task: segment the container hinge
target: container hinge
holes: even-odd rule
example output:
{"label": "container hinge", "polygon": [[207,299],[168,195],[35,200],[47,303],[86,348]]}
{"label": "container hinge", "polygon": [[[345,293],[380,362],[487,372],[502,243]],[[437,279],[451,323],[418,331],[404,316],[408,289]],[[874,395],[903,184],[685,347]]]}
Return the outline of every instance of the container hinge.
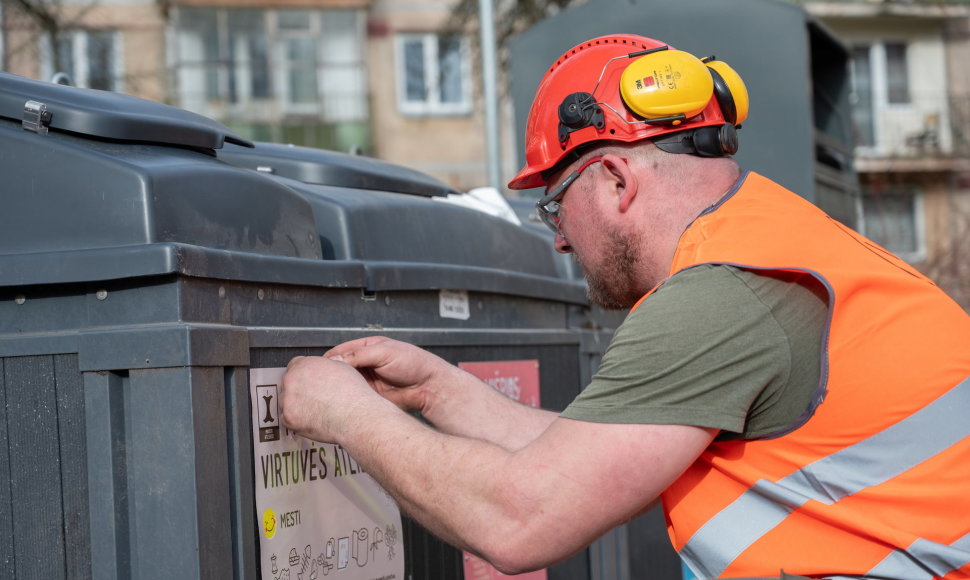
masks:
{"label": "container hinge", "polygon": [[25,104],[22,125],[25,130],[34,132],[40,135],[44,135],[48,133],[48,128],[53,114],[47,110],[46,104],[37,101],[29,100]]}

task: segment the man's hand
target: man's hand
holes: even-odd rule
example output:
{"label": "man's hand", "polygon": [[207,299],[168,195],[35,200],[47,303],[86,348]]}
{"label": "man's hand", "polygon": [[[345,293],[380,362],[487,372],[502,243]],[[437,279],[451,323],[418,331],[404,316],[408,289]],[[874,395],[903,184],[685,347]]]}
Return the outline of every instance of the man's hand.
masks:
{"label": "man's hand", "polygon": [[416,346],[384,337],[367,337],[340,344],[329,351],[323,356],[342,361],[357,369],[375,391],[406,411],[417,411],[423,413],[429,409],[433,395],[431,387],[444,381],[455,382],[460,370],[442,359]]}
{"label": "man's hand", "polygon": [[353,421],[359,408],[367,404],[382,401],[368,386],[363,377],[352,367],[341,362],[323,357],[297,357],[290,361],[282,381],[280,398],[283,424],[301,436],[320,442],[341,443],[341,436],[348,421]]}
{"label": "man's hand", "polygon": [[347,363],[358,370],[374,391],[404,411],[416,411],[443,433],[485,440],[494,443],[507,450],[518,449],[535,439],[555,419],[556,414],[527,407],[511,400],[469,373],[416,346],[384,337],[368,337],[343,343],[328,351],[324,356]]}

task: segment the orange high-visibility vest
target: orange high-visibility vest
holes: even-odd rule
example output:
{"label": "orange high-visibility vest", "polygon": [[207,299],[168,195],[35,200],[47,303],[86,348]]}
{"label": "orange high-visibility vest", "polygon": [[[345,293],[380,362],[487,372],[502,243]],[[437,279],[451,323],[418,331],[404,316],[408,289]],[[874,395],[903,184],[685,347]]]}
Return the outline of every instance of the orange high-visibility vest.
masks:
{"label": "orange high-visibility vest", "polygon": [[926,278],[882,248],[840,224],[803,199],[758,174],[747,173],[741,186],[691,225],[680,239],[670,273],[704,263],[729,264],[748,269],[807,272],[824,284],[829,294],[829,315],[823,351],[821,380],[811,407],[788,432],[759,440],[715,441],[662,496],[670,535],[676,549],[699,578],[794,574],[838,578],[843,574],[907,580],[970,577],[970,316]]}

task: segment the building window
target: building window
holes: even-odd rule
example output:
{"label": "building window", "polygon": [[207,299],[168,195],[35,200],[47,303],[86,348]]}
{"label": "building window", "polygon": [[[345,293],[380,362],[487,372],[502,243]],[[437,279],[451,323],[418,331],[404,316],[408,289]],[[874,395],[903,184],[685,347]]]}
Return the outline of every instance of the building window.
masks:
{"label": "building window", "polygon": [[872,78],[871,47],[867,45],[853,47],[851,64],[852,94],[852,115],[856,145],[870,147],[875,144],[874,105]]}
{"label": "building window", "polygon": [[[307,136],[290,143],[336,149],[369,148],[368,102],[364,48],[365,38],[362,12],[358,10],[330,9],[237,9],[181,7],[176,16],[175,75],[179,106],[220,120],[249,138],[263,137],[267,126],[290,126],[303,128],[296,135]],[[274,134],[273,138],[284,139],[283,135]]]}
{"label": "building window", "polygon": [[887,186],[874,187],[870,186],[863,193],[863,204],[864,234],[870,239],[907,261],[914,262],[921,260],[925,254],[923,235],[922,197],[917,188],[905,186]]}
{"label": "building window", "polygon": [[[240,9],[226,12],[224,16],[228,50],[224,51],[220,48],[219,36],[218,32],[207,41],[206,48],[208,62],[225,62],[226,67],[216,66],[209,69],[207,76],[207,95],[214,101],[227,94],[230,103],[240,103],[271,98],[272,83],[270,76],[271,64],[270,49],[267,37],[265,11]],[[207,18],[207,28],[218,31],[221,27],[218,22],[218,18]],[[221,61],[223,52],[227,52],[227,61]],[[226,78],[223,85],[219,80],[220,74]],[[220,16],[212,11],[208,12],[213,12],[212,16]]]}
{"label": "building window", "polygon": [[57,36],[55,51],[48,35],[41,36],[42,76],[48,80],[58,73],[67,74],[73,86],[112,91],[123,91],[119,46],[119,32],[112,30],[65,30]]}
{"label": "building window", "polygon": [[907,104],[911,102],[909,90],[910,84],[907,61],[907,46],[902,43],[888,43],[884,45],[886,64],[887,101],[891,104]]}
{"label": "building window", "polygon": [[908,62],[908,45],[902,42],[880,42],[878,43],[857,45],[852,48],[851,72],[853,92],[852,97],[852,113],[856,131],[857,145],[868,147],[874,146],[877,141],[875,118],[877,112],[883,107],[893,105],[910,105],[912,101],[910,89],[912,84]]}
{"label": "building window", "polygon": [[472,110],[468,64],[467,39],[461,36],[428,34],[408,34],[397,37],[399,108],[402,113],[430,115],[466,114]]}

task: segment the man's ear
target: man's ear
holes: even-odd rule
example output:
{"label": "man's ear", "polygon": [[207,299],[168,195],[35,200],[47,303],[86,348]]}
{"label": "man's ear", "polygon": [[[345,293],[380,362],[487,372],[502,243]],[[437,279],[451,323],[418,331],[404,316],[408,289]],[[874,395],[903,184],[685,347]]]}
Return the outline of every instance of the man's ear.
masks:
{"label": "man's ear", "polygon": [[601,162],[604,168],[612,177],[611,183],[618,203],[618,208],[621,213],[625,213],[629,208],[638,193],[638,181],[627,159],[609,153],[604,155]]}

